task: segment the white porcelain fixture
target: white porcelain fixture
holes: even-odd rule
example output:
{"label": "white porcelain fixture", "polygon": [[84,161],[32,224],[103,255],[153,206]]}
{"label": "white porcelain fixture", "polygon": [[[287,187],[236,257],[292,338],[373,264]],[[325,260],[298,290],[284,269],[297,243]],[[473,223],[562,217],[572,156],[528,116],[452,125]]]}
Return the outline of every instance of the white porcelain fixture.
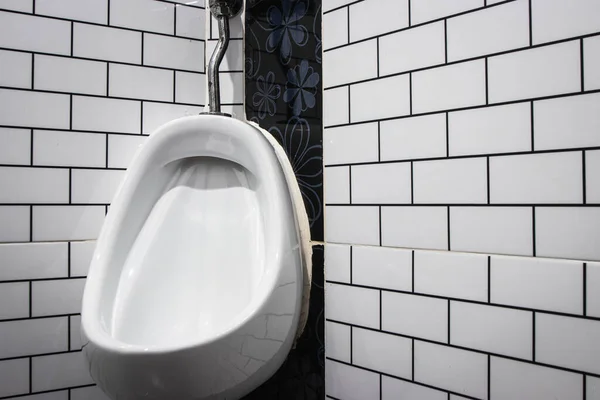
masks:
{"label": "white porcelain fixture", "polygon": [[303,282],[303,259],[297,218],[282,168],[272,146],[259,130],[244,122],[224,116],[200,115],[172,121],[154,132],[135,158],[111,207],[97,243],[84,294],[82,316],[82,334],[92,377],[109,396],[118,400],[149,399],[238,399],[263,383],[280,367],[292,346],[299,320]]}

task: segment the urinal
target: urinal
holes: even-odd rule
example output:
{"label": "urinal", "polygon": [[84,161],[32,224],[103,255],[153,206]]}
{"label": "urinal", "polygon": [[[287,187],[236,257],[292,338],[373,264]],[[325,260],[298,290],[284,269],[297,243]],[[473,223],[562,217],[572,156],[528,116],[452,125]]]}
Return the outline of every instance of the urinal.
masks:
{"label": "urinal", "polygon": [[257,128],[245,122],[221,115],[197,115],[172,121],[154,132],[134,159],[112,204],[97,242],[84,293],[82,316],[82,335],[91,375],[104,392],[114,400],[165,399],[238,399],[263,383],[280,367],[290,350],[299,327],[306,264],[305,239],[306,215],[298,210],[286,171],[269,139]]}

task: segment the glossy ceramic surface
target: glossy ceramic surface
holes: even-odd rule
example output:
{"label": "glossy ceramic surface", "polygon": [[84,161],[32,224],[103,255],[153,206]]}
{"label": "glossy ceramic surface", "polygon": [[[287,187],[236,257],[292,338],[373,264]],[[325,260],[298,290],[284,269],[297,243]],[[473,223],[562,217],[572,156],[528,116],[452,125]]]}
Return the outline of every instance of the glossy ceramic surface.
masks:
{"label": "glossy ceramic surface", "polygon": [[292,203],[281,167],[271,146],[260,132],[246,123],[227,117],[203,115],[179,119],[165,125],[153,134],[134,160],[112,205],[99,238],[85,289],[82,316],[82,333],[92,378],[114,399],[236,399],[248,393],[269,378],[280,366],[289,352],[297,328],[302,284],[302,258],[299,251],[299,236]]}

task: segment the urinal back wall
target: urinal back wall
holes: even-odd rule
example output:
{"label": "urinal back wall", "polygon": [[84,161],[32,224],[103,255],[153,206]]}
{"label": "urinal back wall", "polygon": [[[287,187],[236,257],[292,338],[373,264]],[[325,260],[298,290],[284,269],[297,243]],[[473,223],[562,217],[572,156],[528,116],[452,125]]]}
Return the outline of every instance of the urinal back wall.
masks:
{"label": "urinal back wall", "polygon": [[324,2],[324,148],[326,220],[326,393],[333,399],[600,399],[600,163],[600,3],[586,0],[447,1],[443,0],[343,0]]}
{"label": "urinal back wall", "polygon": [[33,400],[63,400],[106,399],[92,383],[80,351],[79,329],[81,296],[94,243],[113,195],[136,149],[153,129],[171,119],[200,112],[205,98],[204,52],[205,24],[204,1],[101,0],[0,0],[0,398],[25,398]]}

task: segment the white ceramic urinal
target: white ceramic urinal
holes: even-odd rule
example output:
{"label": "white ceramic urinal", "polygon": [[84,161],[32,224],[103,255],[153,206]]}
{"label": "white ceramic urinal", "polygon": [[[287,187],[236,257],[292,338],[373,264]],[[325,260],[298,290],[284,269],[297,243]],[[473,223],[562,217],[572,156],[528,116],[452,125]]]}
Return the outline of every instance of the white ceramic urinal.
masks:
{"label": "white ceramic urinal", "polygon": [[82,334],[92,377],[111,398],[121,400],[158,399],[238,399],[264,382],[279,368],[291,348],[298,325],[303,282],[303,259],[298,221],[284,172],[271,144],[259,130],[244,122],[224,116],[200,115],[170,122],[151,135],[132,163],[111,207],[97,243],[84,294],[82,316]]}

